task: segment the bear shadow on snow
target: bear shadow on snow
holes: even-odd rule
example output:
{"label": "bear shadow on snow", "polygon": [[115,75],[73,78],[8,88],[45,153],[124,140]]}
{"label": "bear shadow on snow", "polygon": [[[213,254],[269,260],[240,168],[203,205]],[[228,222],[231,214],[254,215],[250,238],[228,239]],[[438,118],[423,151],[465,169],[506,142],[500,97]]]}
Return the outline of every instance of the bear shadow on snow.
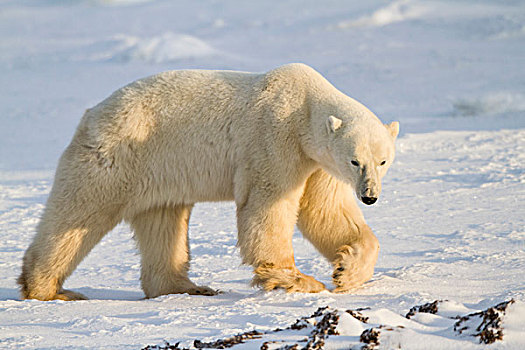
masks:
{"label": "bear shadow on snow", "polygon": [[141,254],[141,284],[147,298],[173,293],[213,295],[217,292],[205,286],[197,286],[188,277],[189,262],[188,223],[194,203],[206,201],[235,201],[238,233],[238,246],[244,263],[252,266],[255,274],[252,283],[266,290],[283,289],[289,292],[321,292],[326,286],[310,276],[301,273],[295,266],[292,244],[293,227],[296,223],[302,234],[334,265],[333,280],[336,292],[346,292],[358,287],[372,276],[379,249],[378,241],[366,223],[352,192],[365,204],[374,204],[381,191],[381,180],[393,162],[399,126],[397,122],[385,125],[363,105],[339,91],[313,69],[302,64],[289,64],[262,74],[227,71],[188,70],[166,72],[137,81],[116,91],[104,101],[86,111],[71,142],[60,158],[52,189],[32,243],[25,253],[21,275],[18,280],[23,298],[76,300],[85,298],[81,293],[62,289],[63,282],[105,234],[122,221],[130,223]]}

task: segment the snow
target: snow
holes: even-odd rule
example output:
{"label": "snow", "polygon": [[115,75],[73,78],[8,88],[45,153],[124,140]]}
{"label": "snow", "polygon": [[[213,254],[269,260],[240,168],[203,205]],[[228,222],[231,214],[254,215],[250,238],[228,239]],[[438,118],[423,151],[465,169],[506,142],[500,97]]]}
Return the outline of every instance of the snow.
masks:
{"label": "snow", "polygon": [[337,25],[342,29],[350,27],[369,26],[385,26],[393,23],[416,19],[422,17],[428,12],[429,8],[409,0],[402,0],[398,1],[394,1],[389,4],[382,7],[375,11],[370,15],[366,15],[354,21],[341,22]]}
{"label": "snow", "polygon": [[99,53],[99,55],[93,57],[94,60],[103,59],[114,60],[118,62],[141,61],[151,63],[175,62],[182,59],[191,59],[214,55],[214,49],[203,41],[195,37],[188,35],[175,34],[170,32],[166,32],[158,36],[147,38],[141,38],[130,36],[120,35],[110,39],[108,51]]}
{"label": "snow", "polygon": [[[525,349],[525,164],[525,5],[520,1],[335,1],[325,2],[290,0],[280,2],[133,0],[105,1],[7,0],[0,3],[0,265],[0,348],[105,349],[135,349],[150,345],[176,344],[191,346],[196,338],[206,343],[252,330],[266,332],[285,327],[327,305],[339,313],[338,336],[327,337],[326,348],[361,348],[361,332],[374,327],[380,330],[379,348],[426,349]],[[316,68],[341,90],[366,104],[385,122],[400,120],[401,128],[396,161],[384,180],[382,196],[374,206],[362,208],[368,222],[378,237],[382,247],[373,279],[353,294],[305,294],[265,293],[250,287],[251,269],[241,264],[236,244],[235,208],[232,203],[208,203],[197,205],[190,223],[193,280],[224,292],[214,298],[174,294],[145,301],[139,283],[140,261],[128,226],[120,225],[105,237],[66,282],[66,287],[83,293],[91,300],[76,302],[20,300],[16,283],[24,251],[30,243],[50,189],[57,160],[68,143],[84,110],[99,102],[117,88],[139,78],[165,70],[195,68],[264,71],[289,62],[304,62]],[[453,332],[455,318],[481,311],[514,298],[502,318],[503,338],[490,345],[480,344],[478,338]],[[298,268],[330,286],[331,266],[297,232],[293,240]],[[440,300],[437,314],[419,312],[408,320],[405,316],[412,307]],[[270,335],[293,343],[308,335],[310,327],[301,331]],[[343,311],[361,308],[369,323],[363,323]],[[260,344],[249,341],[233,348],[259,348]]]}

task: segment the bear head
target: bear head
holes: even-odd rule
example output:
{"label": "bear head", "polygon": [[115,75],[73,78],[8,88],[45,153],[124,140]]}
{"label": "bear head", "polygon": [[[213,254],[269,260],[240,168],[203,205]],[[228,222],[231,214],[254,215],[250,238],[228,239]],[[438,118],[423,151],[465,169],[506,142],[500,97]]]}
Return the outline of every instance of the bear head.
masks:
{"label": "bear head", "polygon": [[321,162],[321,166],[332,175],[344,182],[351,184],[359,200],[368,205],[375,204],[381,192],[381,181],[392,163],[395,155],[395,141],[399,132],[399,123],[395,122],[385,125],[369,112],[364,115],[349,117],[344,115],[325,115],[324,150]]}

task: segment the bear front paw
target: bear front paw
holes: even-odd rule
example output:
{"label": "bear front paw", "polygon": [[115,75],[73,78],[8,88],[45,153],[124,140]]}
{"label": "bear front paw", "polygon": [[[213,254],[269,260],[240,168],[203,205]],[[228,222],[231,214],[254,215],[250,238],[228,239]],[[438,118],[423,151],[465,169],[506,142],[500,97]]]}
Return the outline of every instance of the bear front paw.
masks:
{"label": "bear front paw", "polygon": [[336,287],[332,292],[339,293],[349,292],[356,289],[371,278],[373,274],[377,253],[373,252],[366,252],[361,249],[345,245],[338,250],[336,258],[333,262],[334,267],[334,271],[332,275],[333,282]]}
{"label": "bear front paw", "polygon": [[254,270],[255,275],[252,281],[252,285],[262,287],[265,291],[269,291],[277,289],[283,289],[288,293],[293,293],[297,292],[302,293],[317,293],[326,290],[325,285],[310,276],[303,274],[295,268],[276,268],[271,264],[265,264],[258,267]]}
{"label": "bear front paw", "polygon": [[196,286],[192,288],[190,288],[184,292],[193,295],[213,296],[220,294],[221,292],[218,291],[210,288],[206,286]]}

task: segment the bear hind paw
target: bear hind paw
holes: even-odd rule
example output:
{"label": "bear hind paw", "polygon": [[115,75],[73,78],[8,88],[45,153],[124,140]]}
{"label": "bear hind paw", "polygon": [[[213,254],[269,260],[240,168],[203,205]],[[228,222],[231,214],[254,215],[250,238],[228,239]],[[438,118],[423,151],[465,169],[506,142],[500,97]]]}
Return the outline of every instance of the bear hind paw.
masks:
{"label": "bear hind paw", "polygon": [[72,301],[79,300],[88,300],[88,298],[82,294],[77,292],[71,291],[72,290],[61,289],[54,297],[53,299],[56,300]]}

